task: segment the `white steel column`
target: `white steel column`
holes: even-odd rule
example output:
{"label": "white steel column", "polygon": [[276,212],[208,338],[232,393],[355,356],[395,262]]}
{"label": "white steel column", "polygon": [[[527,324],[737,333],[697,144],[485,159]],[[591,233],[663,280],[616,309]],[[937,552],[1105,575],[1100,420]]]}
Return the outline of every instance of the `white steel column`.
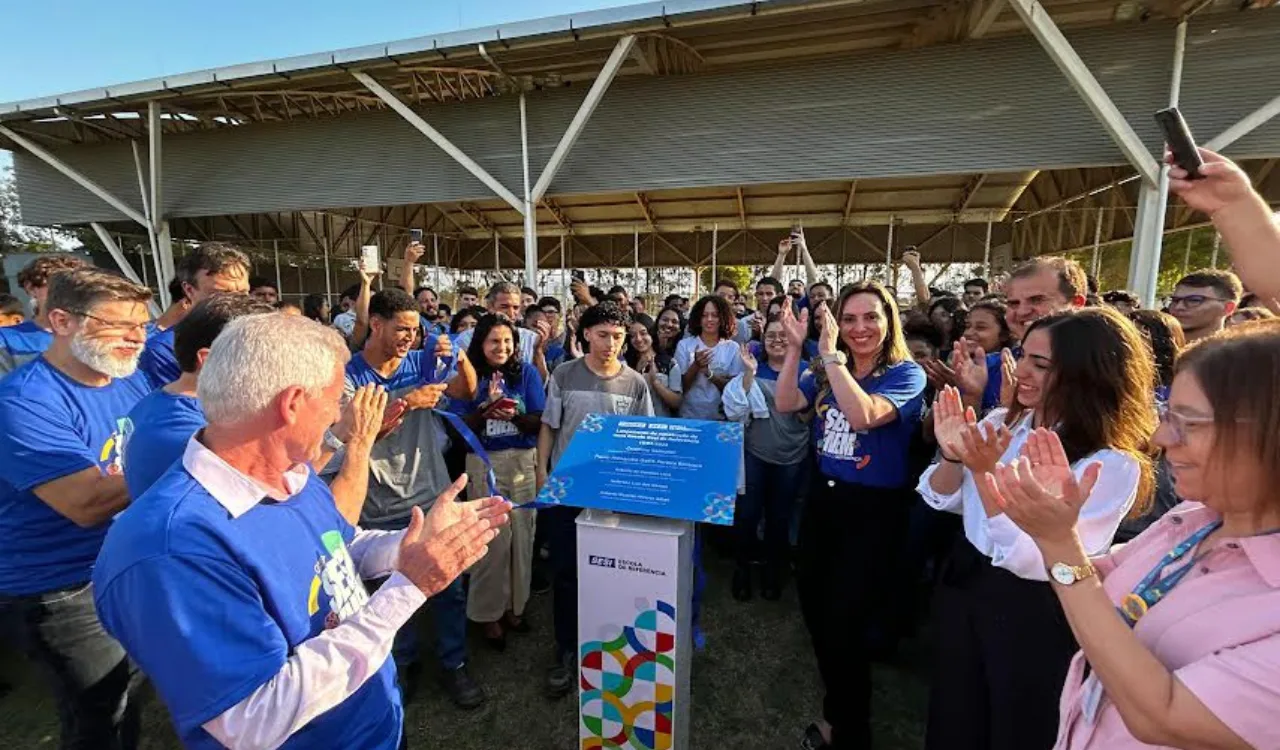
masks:
{"label": "white steel column", "polygon": [[398,97],[367,74],[361,71],[351,71],[352,76],[392,109],[423,134],[518,212],[524,214],[524,202],[518,198],[514,194],[427,122]]}
{"label": "white steel column", "polygon": [[890,216],[886,249],[885,271],[884,274],[886,284],[897,286],[892,277],[894,271],[893,260],[894,232],[894,218]]}
{"label": "white steel column", "polygon": [[335,301],[332,297],[332,289],[329,256],[329,251],[330,237],[327,225],[327,217],[326,220],[325,232],[322,236],[322,243],[325,283],[325,291],[326,299],[332,307]]}
{"label": "white steel column", "polygon": [[153,266],[156,272],[158,293],[162,306],[167,309],[172,301],[168,297],[168,277],[165,270],[165,265],[160,253],[157,238],[152,225],[147,179],[142,166],[142,162],[137,140],[131,140],[130,144],[146,223],[144,227],[152,253]]}
{"label": "white steel column", "polygon": [[983,278],[989,279],[991,275],[991,267],[990,258],[992,235],[993,226],[991,220],[987,221],[986,234],[984,246],[983,263]]}
{"label": "white steel column", "polygon": [[1049,14],[1038,0],[1007,0],[1019,16],[1115,142],[1130,163],[1146,182],[1154,185],[1157,178],[1156,163],[1136,133],[1110,99],[1105,91],[1055,24]]}
{"label": "white steel column", "polygon": [[99,222],[89,222],[91,226],[125,277],[136,284],[143,285],[144,283],[135,271],[115,241]]}
{"label": "white steel column", "polygon": [[639,250],[640,248],[638,228],[633,228],[633,265],[634,285],[633,294],[639,291],[640,282],[639,265]]}
{"label": "white steel column", "polygon": [[1280,114],[1280,94],[1267,103],[1248,115],[1214,138],[1203,144],[1208,149],[1218,151],[1233,143]]}
{"label": "white steel column", "polygon": [[1194,228],[1187,231],[1187,239],[1184,251],[1184,256],[1182,264],[1182,274],[1185,275],[1189,272],[1190,257],[1193,244],[1194,234]]}
{"label": "white steel column", "polygon": [[[1131,251],[1128,285],[1138,296],[1143,306],[1149,308],[1153,306],[1155,301],[1163,240],[1166,206],[1168,202],[1169,167],[1161,162],[1158,168],[1157,184],[1152,185],[1145,181],[1140,185],[1135,232]],[[1188,23],[1184,18],[1176,27],[1175,41],[1169,99],[1169,105],[1175,107],[1179,104]]]}
{"label": "white steel column", "polygon": [[594,82],[544,168],[532,191],[532,201],[536,204],[545,194],[599,103],[629,54],[635,42],[635,35],[630,35],[620,38],[605,65]]}
{"label": "white steel column", "polygon": [[[566,272],[565,245],[565,236],[562,232],[559,241],[560,264],[562,287],[562,299],[571,307],[571,301],[569,293],[569,283]],[[569,308],[566,308],[562,313],[567,314]]]}
{"label": "white steel column", "polygon": [[434,281],[433,286],[438,297],[440,293],[440,274],[439,251],[439,237],[438,233],[433,233],[433,251]]}
{"label": "white steel column", "polygon": [[149,101],[148,108],[149,162],[150,190],[150,217],[152,222],[151,229],[156,235],[166,279],[172,277],[175,271],[175,265],[165,212],[162,188],[163,165],[162,148],[163,137],[161,111],[158,102]]}
{"label": "white steel column", "polygon": [[525,268],[525,281],[527,286],[537,289],[538,251],[536,212],[530,186],[530,169],[527,124],[526,97],[522,90],[519,99],[519,106],[523,171]]}
{"label": "white steel column", "polygon": [[1215,232],[1212,249],[1211,260],[1211,267],[1216,269],[1218,264],[1219,252],[1222,238],[1220,233]]}
{"label": "white steel column", "polygon": [[718,272],[717,264],[718,248],[718,223],[713,223],[713,230],[711,248],[712,248],[711,259],[712,264],[711,269],[712,270],[710,282],[711,286],[710,289],[713,293],[718,282],[717,274]]}
{"label": "white steel column", "polygon": [[1104,211],[1104,207],[1098,207],[1097,220],[1095,228],[1091,264],[1091,272],[1095,279],[1099,277],[1100,271],[1100,245]]}
{"label": "white steel column", "polygon": [[283,293],[278,246],[278,240],[272,240],[275,275],[278,294],[282,297]]}

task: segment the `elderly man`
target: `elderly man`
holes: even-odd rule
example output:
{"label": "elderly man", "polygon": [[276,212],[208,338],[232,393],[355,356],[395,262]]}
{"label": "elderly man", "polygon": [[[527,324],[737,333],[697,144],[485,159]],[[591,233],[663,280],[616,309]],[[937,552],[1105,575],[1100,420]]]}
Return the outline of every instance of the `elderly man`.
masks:
{"label": "elderly man", "polygon": [[[164,475],[113,525],[94,571],[95,599],[103,623],[155,684],[186,747],[397,748],[401,741],[403,711],[389,654],[395,633],[424,602],[482,557],[510,508],[496,497],[455,504],[462,481],[445,490],[426,516],[415,508],[406,530],[394,533],[354,529],[339,514],[330,491],[307,465],[322,453],[322,437],[338,416],[348,352],[340,334],[304,318],[269,313],[231,320],[209,350],[197,391],[209,425],[191,439],[179,465]],[[372,439],[349,442],[347,451],[367,463]],[[360,579],[390,575],[385,584],[370,598]],[[359,433],[375,434],[381,416],[375,414]]]}
{"label": "elderly man", "polygon": [[[518,349],[522,361],[536,367],[545,383],[548,373],[546,354],[547,344],[551,337],[550,324],[545,321],[539,321],[536,330],[525,328],[516,328],[519,338]],[[510,282],[497,282],[489,288],[485,299],[487,308],[492,313],[503,315],[514,323],[521,323],[524,318],[523,294],[520,287]],[[457,348],[464,351],[468,349],[472,339],[473,331],[469,330],[462,333],[454,343]]]}
{"label": "elderly man", "polygon": [[136,368],[144,343],[151,291],[104,270],[86,267],[52,273],[43,306],[53,338],[47,350],[0,381],[0,572],[0,614],[8,631],[52,679],[65,748],[132,748],[137,744],[138,713],[128,694],[134,671],[120,646],[101,629],[89,591],[91,571],[113,517],[130,502],[120,467],[123,418],[150,389],[150,381]]}
{"label": "elderly man", "polygon": [[[185,298],[193,305],[212,294],[220,292],[248,293],[249,289],[250,260],[242,251],[226,243],[208,242],[198,246],[183,258],[176,275],[181,282]],[[174,351],[174,337],[173,328],[155,332],[147,341],[147,348],[138,366],[151,377],[156,388],[177,380],[182,373]]]}

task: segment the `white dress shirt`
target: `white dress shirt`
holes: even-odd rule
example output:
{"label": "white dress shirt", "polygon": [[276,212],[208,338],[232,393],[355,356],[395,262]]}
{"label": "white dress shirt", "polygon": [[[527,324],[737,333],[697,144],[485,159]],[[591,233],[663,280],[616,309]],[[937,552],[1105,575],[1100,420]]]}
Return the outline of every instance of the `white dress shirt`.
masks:
{"label": "white dress shirt", "polygon": [[[944,495],[932,489],[930,481],[939,464],[935,463],[920,478],[917,489],[927,504],[938,510],[962,514],[965,536],[977,550],[991,559],[993,565],[1006,569],[1024,579],[1048,581],[1046,565],[1034,541],[1003,514],[988,517],[971,472],[965,467],[961,487],[955,492]],[[1080,511],[1077,531],[1088,555],[1095,556],[1107,553],[1119,525],[1134,503],[1140,474],[1138,462],[1129,455],[1110,449],[1102,449],[1074,463],[1072,470],[1078,480],[1087,466],[1094,461],[1101,462],[1102,468],[1094,488]],[[1032,413],[1028,412],[1019,422],[1011,427],[1012,439],[1000,462],[1007,464],[1018,457],[1032,430]],[[996,429],[1004,420],[1007,410],[999,407],[988,414],[981,422],[983,431]]]}
{"label": "white dress shirt", "polygon": [[[402,532],[358,530],[347,549],[358,575],[366,580],[391,575],[357,612],[343,619],[339,625],[301,643],[274,677],[202,727],[226,747],[276,748],[313,719],[345,701],[381,668],[390,653],[395,634],[426,600],[423,592],[401,574],[395,571]],[[289,502],[231,466],[193,436],[182,459],[186,469],[234,519],[244,514],[266,497],[282,502]],[[290,497],[303,489],[308,479],[307,467],[299,465],[283,476]]]}

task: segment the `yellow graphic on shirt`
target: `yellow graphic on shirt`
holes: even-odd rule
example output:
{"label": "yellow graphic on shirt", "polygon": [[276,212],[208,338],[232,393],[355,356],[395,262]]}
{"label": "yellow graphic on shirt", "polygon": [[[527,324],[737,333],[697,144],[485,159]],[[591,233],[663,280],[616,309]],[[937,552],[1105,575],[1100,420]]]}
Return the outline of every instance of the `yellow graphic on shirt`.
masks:
{"label": "yellow graphic on shirt", "polygon": [[123,455],[126,442],[129,435],[132,431],[132,424],[128,418],[117,419],[116,429],[104,443],[101,449],[98,462],[101,470],[110,477],[122,474],[123,468]]}
{"label": "yellow graphic on shirt", "polygon": [[321,609],[321,591],[327,596],[328,612],[325,616],[324,628],[329,629],[335,627],[343,620],[361,609],[369,598],[363,583],[356,573],[354,563],[346,547],[341,533],[337,531],[327,531],[320,537],[328,555],[320,555],[315,565],[315,575],[310,584],[308,595],[308,614],[314,617]]}

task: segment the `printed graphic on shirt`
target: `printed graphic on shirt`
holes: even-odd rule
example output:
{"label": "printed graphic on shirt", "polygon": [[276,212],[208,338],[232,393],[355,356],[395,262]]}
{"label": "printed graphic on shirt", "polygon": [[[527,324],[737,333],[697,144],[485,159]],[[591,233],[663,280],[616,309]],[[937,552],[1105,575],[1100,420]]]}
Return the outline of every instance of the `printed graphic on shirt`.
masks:
{"label": "printed graphic on shirt", "polygon": [[860,437],[867,433],[863,431],[852,430],[843,412],[829,404],[819,404],[817,411],[818,418],[823,420],[822,438],[818,448],[820,455],[838,460],[854,462],[855,469],[864,469],[871,461],[871,455],[859,455]]}
{"label": "printed graphic on shirt", "polygon": [[324,619],[324,629],[331,629],[362,608],[369,598],[367,591],[356,573],[353,561],[346,547],[340,532],[335,530],[326,532],[320,537],[328,555],[320,555],[315,565],[315,576],[311,582],[308,600],[308,614],[314,616],[322,610],[321,594],[325,595],[328,612]]}
{"label": "printed graphic on shirt", "polygon": [[631,396],[618,394],[610,394],[615,414],[630,414],[634,400]]}
{"label": "printed graphic on shirt", "polygon": [[98,462],[100,470],[108,476],[115,476],[123,474],[123,457],[125,444],[132,429],[132,424],[126,416],[116,420],[116,429],[107,439],[100,450]]}

